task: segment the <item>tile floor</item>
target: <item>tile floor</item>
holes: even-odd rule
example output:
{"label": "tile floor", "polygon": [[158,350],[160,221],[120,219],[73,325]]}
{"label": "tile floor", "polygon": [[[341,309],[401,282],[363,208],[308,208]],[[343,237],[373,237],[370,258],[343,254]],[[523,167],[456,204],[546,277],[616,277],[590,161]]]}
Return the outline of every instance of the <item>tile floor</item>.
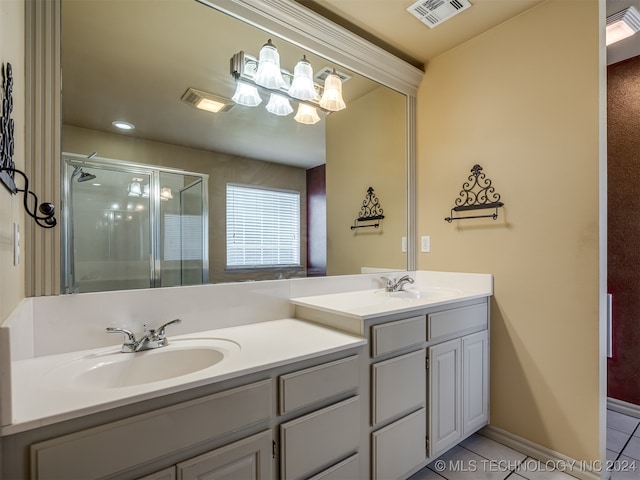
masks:
{"label": "tile floor", "polygon": [[[412,476],[409,480],[506,480],[572,480],[576,478],[570,475],[570,466],[553,471],[551,466],[483,436],[476,433]],[[640,420],[609,410],[607,410],[607,465],[610,471],[609,475],[604,477],[613,480],[640,480]]]}

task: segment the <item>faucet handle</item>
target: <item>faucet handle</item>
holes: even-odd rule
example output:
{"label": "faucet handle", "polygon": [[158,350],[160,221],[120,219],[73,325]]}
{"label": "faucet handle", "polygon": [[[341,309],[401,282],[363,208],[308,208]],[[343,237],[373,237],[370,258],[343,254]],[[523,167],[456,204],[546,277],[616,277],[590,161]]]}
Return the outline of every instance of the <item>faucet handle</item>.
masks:
{"label": "faucet handle", "polygon": [[174,324],[179,324],[183,321],[179,318],[170,321],[162,325],[156,329],[155,330],[151,330],[152,336],[153,334],[156,338],[161,340],[164,339],[166,334],[165,329],[168,326]]}
{"label": "faucet handle", "polygon": [[122,333],[124,334],[126,338],[124,343],[127,344],[135,344],[136,342],[135,336],[134,333],[126,329],[117,327],[107,327],[106,330],[107,333]]}

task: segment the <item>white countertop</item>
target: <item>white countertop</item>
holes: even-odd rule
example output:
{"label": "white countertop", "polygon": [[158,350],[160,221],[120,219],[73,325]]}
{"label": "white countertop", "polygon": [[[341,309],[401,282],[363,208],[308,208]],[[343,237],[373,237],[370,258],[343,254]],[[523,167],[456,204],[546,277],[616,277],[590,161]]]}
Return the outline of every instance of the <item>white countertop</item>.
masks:
{"label": "white countertop", "polygon": [[492,285],[490,281],[472,285],[459,285],[454,287],[412,286],[406,289],[406,297],[402,292],[390,293],[383,289],[358,291],[312,296],[292,298],[291,302],[297,306],[306,307],[331,313],[363,320],[369,319],[393,313],[403,313],[431,307],[491,296],[492,292]]}
{"label": "white countertop", "polygon": [[[78,358],[106,356],[119,352],[120,345],[83,351],[52,355],[12,362],[12,423],[1,427],[1,435],[7,435],[141,401],[273,368],[294,362],[341,351],[366,344],[366,339],[294,319],[283,319],[248,325],[212,330],[169,338],[170,344],[163,349],[171,349],[171,339],[179,346],[179,340],[190,341],[194,339],[215,339],[230,347],[223,350],[225,357],[221,362],[205,369],[166,380],[118,388],[91,388],[69,378],[63,378],[57,373]],[[140,355],[148,352],[134,353],[117,353],[117,355]]]}

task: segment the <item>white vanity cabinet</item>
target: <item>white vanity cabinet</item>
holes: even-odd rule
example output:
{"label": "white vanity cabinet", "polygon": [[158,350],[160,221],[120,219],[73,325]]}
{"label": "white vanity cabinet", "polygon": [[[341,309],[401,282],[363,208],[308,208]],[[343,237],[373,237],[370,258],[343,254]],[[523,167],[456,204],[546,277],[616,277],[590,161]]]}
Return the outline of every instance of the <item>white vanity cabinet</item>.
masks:
{"label": "white vanity cabinet", "polygon": [[404,319],[375,324],[370,327],[371,349],[370,373],[371,377],[370,391],[371,461],[371,478],[383,480],[403,477],[414,466],[422,463],[426,458],[424,443],[426,432],[426,408],[425,361],[426,319],[424,314]]}
{"label": "white vanity cabinet", "polygon": [[370,355],[360,360],[361,397],[368,393],[369,402],[362,401],[360,467],[361,477],[342,476],[343,479],[368,478],[375,480],[406,479],[438,456],[487,424],[489,403],[489,310],[488,297],[483,296],[444,304],[407,309],[405,304],[400,304],[402,311],[394,311],[390,308],[383,313],[359,316],[352,311],[328,308],[321,297],[301,299],[296,303],[296,315],[314,322],[364,335],[370,344]]}
{"label": "white vanity cabinet", "polygon": [[[285,480],[294,480],[312,478],[359,478],[360,414],[361,397],[357,395],[359,383],[359,355],[349,357],[298,371],[279,377],[279,410],[281,415],[289,415],[290,420],[280,423],[279,427],[280,445],[280,479]],[[327,405],[320,409],[313,406]],[[311,412],[303,413],[311,408]]]}
{"label": "white vanity cabinet", "polygon": [[183,480],[192,479],[263,480],[275,478],[291,480],[304,478],[331,479],[360,478],[361,402],[359,367],[364,347],[359,346],[313,358],[304,359],[220,383],[175,393],[175,400],[160,398],[151,400],[146,409],[144,402],[94,415],[91,419],[80,418],[67,425],[53,425],[2,438],[3,462],[7,478],[56,479]]}
{"label": "white vanity cabinet", "polygon": [[[437,313],[428,317],[429,332],[435,339],[457,337],[428,347],[428,366],[429,430],[428,442],[429,456],[434,458],[487,424],[489,403],[488,388],[489,384],[488,355],[488,328],[487,308],[485,304],[481,304]],[[475,333],[464,335],[470,331],[477,331]]]}

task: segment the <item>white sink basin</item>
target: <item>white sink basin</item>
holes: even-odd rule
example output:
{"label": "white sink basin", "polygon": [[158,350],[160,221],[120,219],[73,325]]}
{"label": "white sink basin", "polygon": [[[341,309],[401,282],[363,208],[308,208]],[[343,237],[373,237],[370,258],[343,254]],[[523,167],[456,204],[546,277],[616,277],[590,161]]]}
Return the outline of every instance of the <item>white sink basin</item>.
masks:
{"label": "white sink basin", "polygon": [[121,353],[118,347],[99,353],[82,356],[55,367],[48,372],[48,376],[60,377],[63,382],[69,382],[71,387],[83,389],[108,389],[129,387],[168,380],[194,373],[217,365],[234,352],[240,350],[240,345],[227,339],[191,338],[189,339],[170,339],[169,346],[133,353]]}

